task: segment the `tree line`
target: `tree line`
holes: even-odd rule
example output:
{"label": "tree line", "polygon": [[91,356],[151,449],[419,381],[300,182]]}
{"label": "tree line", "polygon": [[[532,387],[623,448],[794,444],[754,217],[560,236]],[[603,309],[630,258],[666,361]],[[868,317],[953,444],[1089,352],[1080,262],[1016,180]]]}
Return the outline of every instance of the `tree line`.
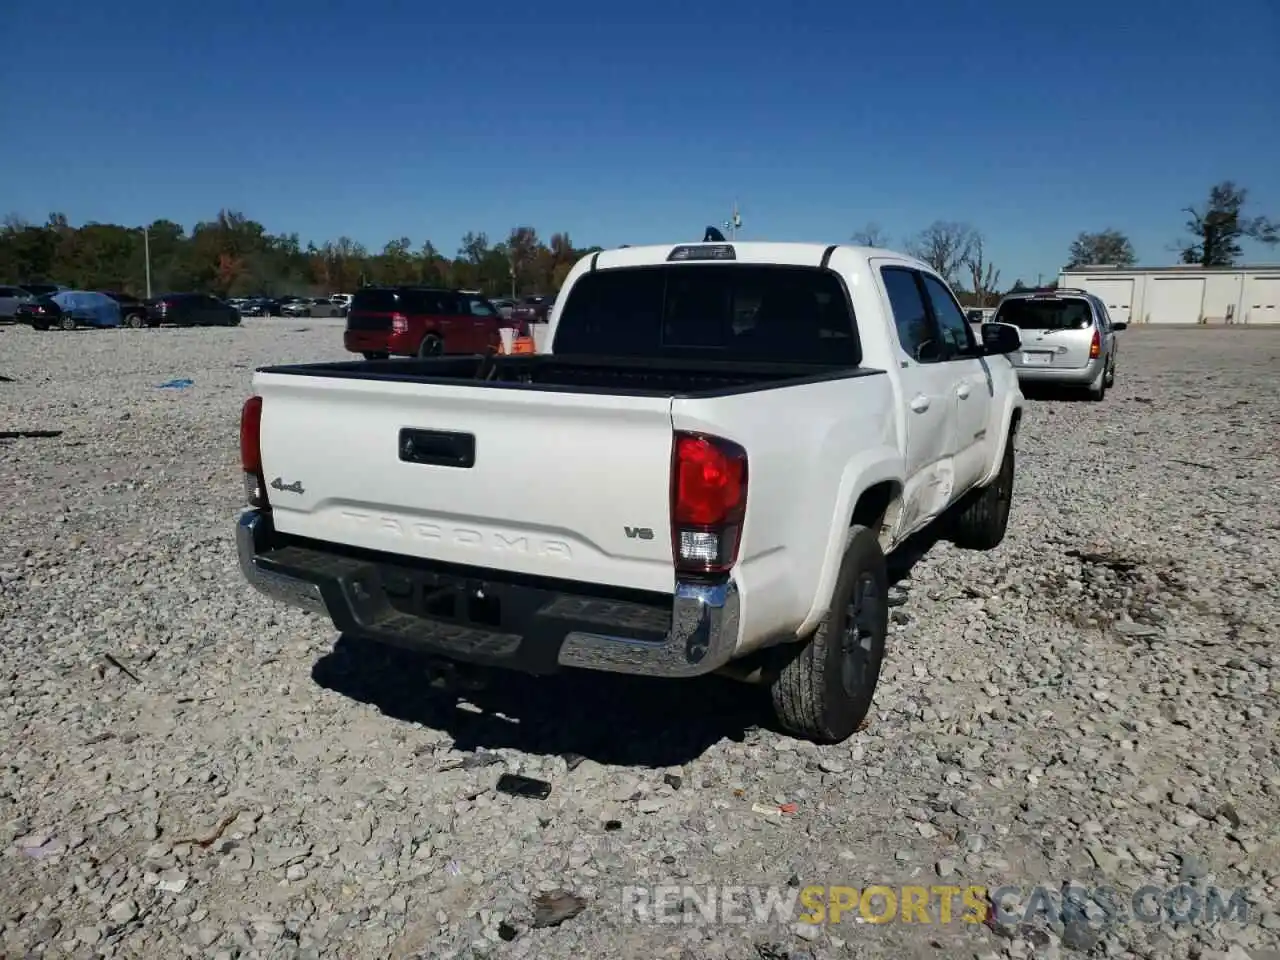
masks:
{"label": "tree line", "polygon": [[188,232],[181,224],[160,219],[143,228],[96,222],[73,228],[63,214],[53,213],[44,224],[34,225],[11,215],[0,228],[0,282],[55,282],[82,289],[117,291],[142,296],[146,291],[148,249],[152,292],[204,292],[224,297],[261,295],[322,295],[353,290],[367,284],[425,284],[480,290],[491,296],[555,292],[577,260],[600,247],[575,248],[567,233],[553,233],[545,243],[532,226],[514,227],[506,238],[495,243],[483,232],[466,233],[454,257],[444,254],[429,241],[417,246],[407,236],[392,240],[376,253],[347,237],[317,245],[302,243],[297,234],[270,234],[262,224],[234,211],[222,210],[214,219],[198,223]]}
{"label": "tree line", "polygon": [[[1271,247],[1280,242],[1280,224],[1266,216],[1245,216],[1248,191],[1230,180],[1214,185],[1202,205],[1186,207],[1185,236],[1167,247],[1184,264],[1210,267],[1235,265],[1242,254],[1241,241],[1250,239]],[[983,234],[969,223],[938,221],[904,240],[903,250],[925,262],[952,283],[965,305],[990,306],[1000,297],[1000,272],[987,260]],[[1123,231],[1110,227],[1094,232],[1082,231],[1069,246],[1066,268],[1094,265],[1134,266],[1138,259],[1133,244]],[[891,246],[888,235],[874,222],[853,234],[852,243],[881,248]],[[1018,279],[1009,290],[1027,289],[1027,285]]]}
{"label": "tree line", "polygon": [[[567,232],[553,233],[545,243],[532,226],[513,227],[506,238],[493,243],[484,232],[467,232],[452,258],[427,241],[417,247],[407,236],[392,240],[375,253],[347,237],[321,244],[302,244],[297,234],[275,234],[237,211],[221,210],[213,220],[197,223],[189,232],[180,224],[162,218],[144,228],[92,222],[75,228],[58,212],[37,226],[10,215],[0,227],[0,282],[56,282],[79,288],[117,291],[141,295],[146,291],[148,247],[153,292],[183,291],[212,293],[219,296],[276,295],[317,295],[350,291],[367,284],[419,283],[480,290],[490,296],[557,292],[576,260],[600,247],[575,248]],[[1245,216],[1248,191],[1229,180],[1212,187],[1205,203],[1187,209],[1186,236],[1169,247],[1183,263],[1226,267],[1237,263],[1245,238],[1272,246],[1280,242],[1280,224],[1265,216]],[[928,263],[951,283],[966,305],[990,306],[1001,296],[1000,272],[989,260],[983,233],[968,223],[937,221],[901,242],[905,251]],[[1099,263],[1130,267],[1138,261],[1133,245],[1124,232],[1110,227],[1094,232],[1082,231],[1069,247],[1067,268]],[[853,242],[872,247],[890,247],[890,237],[877,224],[869,224],[850,238]],[[1008,290],[1026,289],[1020,278]]]}

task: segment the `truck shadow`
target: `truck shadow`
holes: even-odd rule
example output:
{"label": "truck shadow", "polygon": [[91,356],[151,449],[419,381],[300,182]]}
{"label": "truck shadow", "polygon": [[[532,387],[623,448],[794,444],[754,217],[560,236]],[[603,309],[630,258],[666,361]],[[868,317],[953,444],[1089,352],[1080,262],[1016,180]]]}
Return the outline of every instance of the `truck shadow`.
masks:
{"label": "truck shadow", "polygon": [[940,524],[934,524],[904,542],[886,558],[888,581],[891,588],[896,586],[909,579],[914,568],[937,544],[945,539],[945,533]]}
{"label": "truck shadow", "polygon": [[[682,765],[695,759],[722,739],[742,742],[753,728],[777,730],[765,688],[717,676],[680,680],[667,680],[573,670],[538,678],[496,668],[458,667],[458,682],[436,688],[431,681],[440,675],[441,660],[346,634],[312,667],[312,678],[317,685],[376,708],[386,716],[446,732],[460,751],[508,748],[543,756],[576,754],[604,764],[657,768]],[[888,559],[889,583],[898,586],[942,537],[932,527],[901,545]]]}
{"label": "truck shadow", "polygon": [[761,690],[723,677],[666,680],[569,670],[552,676],[532,677],[501,669],[468,667],[458,675],[464,686],[468,680],[478,681],[480,689],[434,688],[431,681],[439,660],[344,634],[313,666],[312,679],[320,686],[379,709],[384,715],[446,732],[460,751],[507,748],[544,756],[576,754],[601,763],[652,768],[676,766],[692,761],[723,738],[741,742],[749,729],[771,722]]}

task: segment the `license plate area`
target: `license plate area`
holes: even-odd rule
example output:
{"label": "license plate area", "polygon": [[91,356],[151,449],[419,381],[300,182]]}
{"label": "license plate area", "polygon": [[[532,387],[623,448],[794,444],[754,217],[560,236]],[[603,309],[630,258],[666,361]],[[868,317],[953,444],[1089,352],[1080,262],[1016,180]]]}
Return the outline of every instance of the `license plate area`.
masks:
{"label": "license plate area", "polygon": [[1052,352],[1034,351],[1027,351],[1022,353],[1022,360],[1024,365],[1032,366],[1049,365],[1052,361]]}
{"label": "license plate area", "polygon": [[427,572],[418,573],[391,571],[384,568],[382,572],[383,585],[389,604],[399,612],[407,615],[468,625],[496,628],[502,626],[502,605],[499,597],[487,591],[481,583]]}

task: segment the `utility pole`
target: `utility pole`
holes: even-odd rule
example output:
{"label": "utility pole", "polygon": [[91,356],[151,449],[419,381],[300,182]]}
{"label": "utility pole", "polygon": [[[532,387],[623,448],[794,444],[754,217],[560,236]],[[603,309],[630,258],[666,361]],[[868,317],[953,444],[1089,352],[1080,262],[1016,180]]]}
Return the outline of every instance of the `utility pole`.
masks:
{"label": "utility pole", "polygon": [[730,231],[730,240],[736,240],[736,230],[742,226],[742,221],[739,213],[737,200],[734,200],[732,218],[724,222],[724,227]]}
{"label": "utility pole", "polygon": [[152,294],[151,269],[149,247],[149,227],[143,226],[144,240],[145,273],[146,283],[146,298],[151,300]]}

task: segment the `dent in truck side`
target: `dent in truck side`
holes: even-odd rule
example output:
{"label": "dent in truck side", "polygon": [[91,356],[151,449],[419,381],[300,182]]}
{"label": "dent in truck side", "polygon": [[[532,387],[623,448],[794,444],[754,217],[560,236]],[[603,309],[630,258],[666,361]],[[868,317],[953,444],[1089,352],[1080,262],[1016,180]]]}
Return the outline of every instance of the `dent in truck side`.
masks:
{"label": "dent in truck side", "polygon": [[[919,363],[903,349],[891,295],[881,270],[908,271],[942,285],[968,338],[972,332],[945,284],[921,263],[889,255],[859,262],[836,255],[831,264],[844,268],[868,364],[884,368],[892,385],[894,442],[881,447],[865,446],[849,453],[831,516],[820,572],[808,612],[796,633],[802,638],[820,623],[829,606],[851,526],[879,524],[881,548],[887,554],[912,535],[930,525],[968,493],[995,480],[1024,402],[1012,366],[1004,356],[958,358],[943,362]],[[921,284],[917,289],[924,318],[938,332],[935,310]],[[942,403],[945,413],[931,408]]]}

